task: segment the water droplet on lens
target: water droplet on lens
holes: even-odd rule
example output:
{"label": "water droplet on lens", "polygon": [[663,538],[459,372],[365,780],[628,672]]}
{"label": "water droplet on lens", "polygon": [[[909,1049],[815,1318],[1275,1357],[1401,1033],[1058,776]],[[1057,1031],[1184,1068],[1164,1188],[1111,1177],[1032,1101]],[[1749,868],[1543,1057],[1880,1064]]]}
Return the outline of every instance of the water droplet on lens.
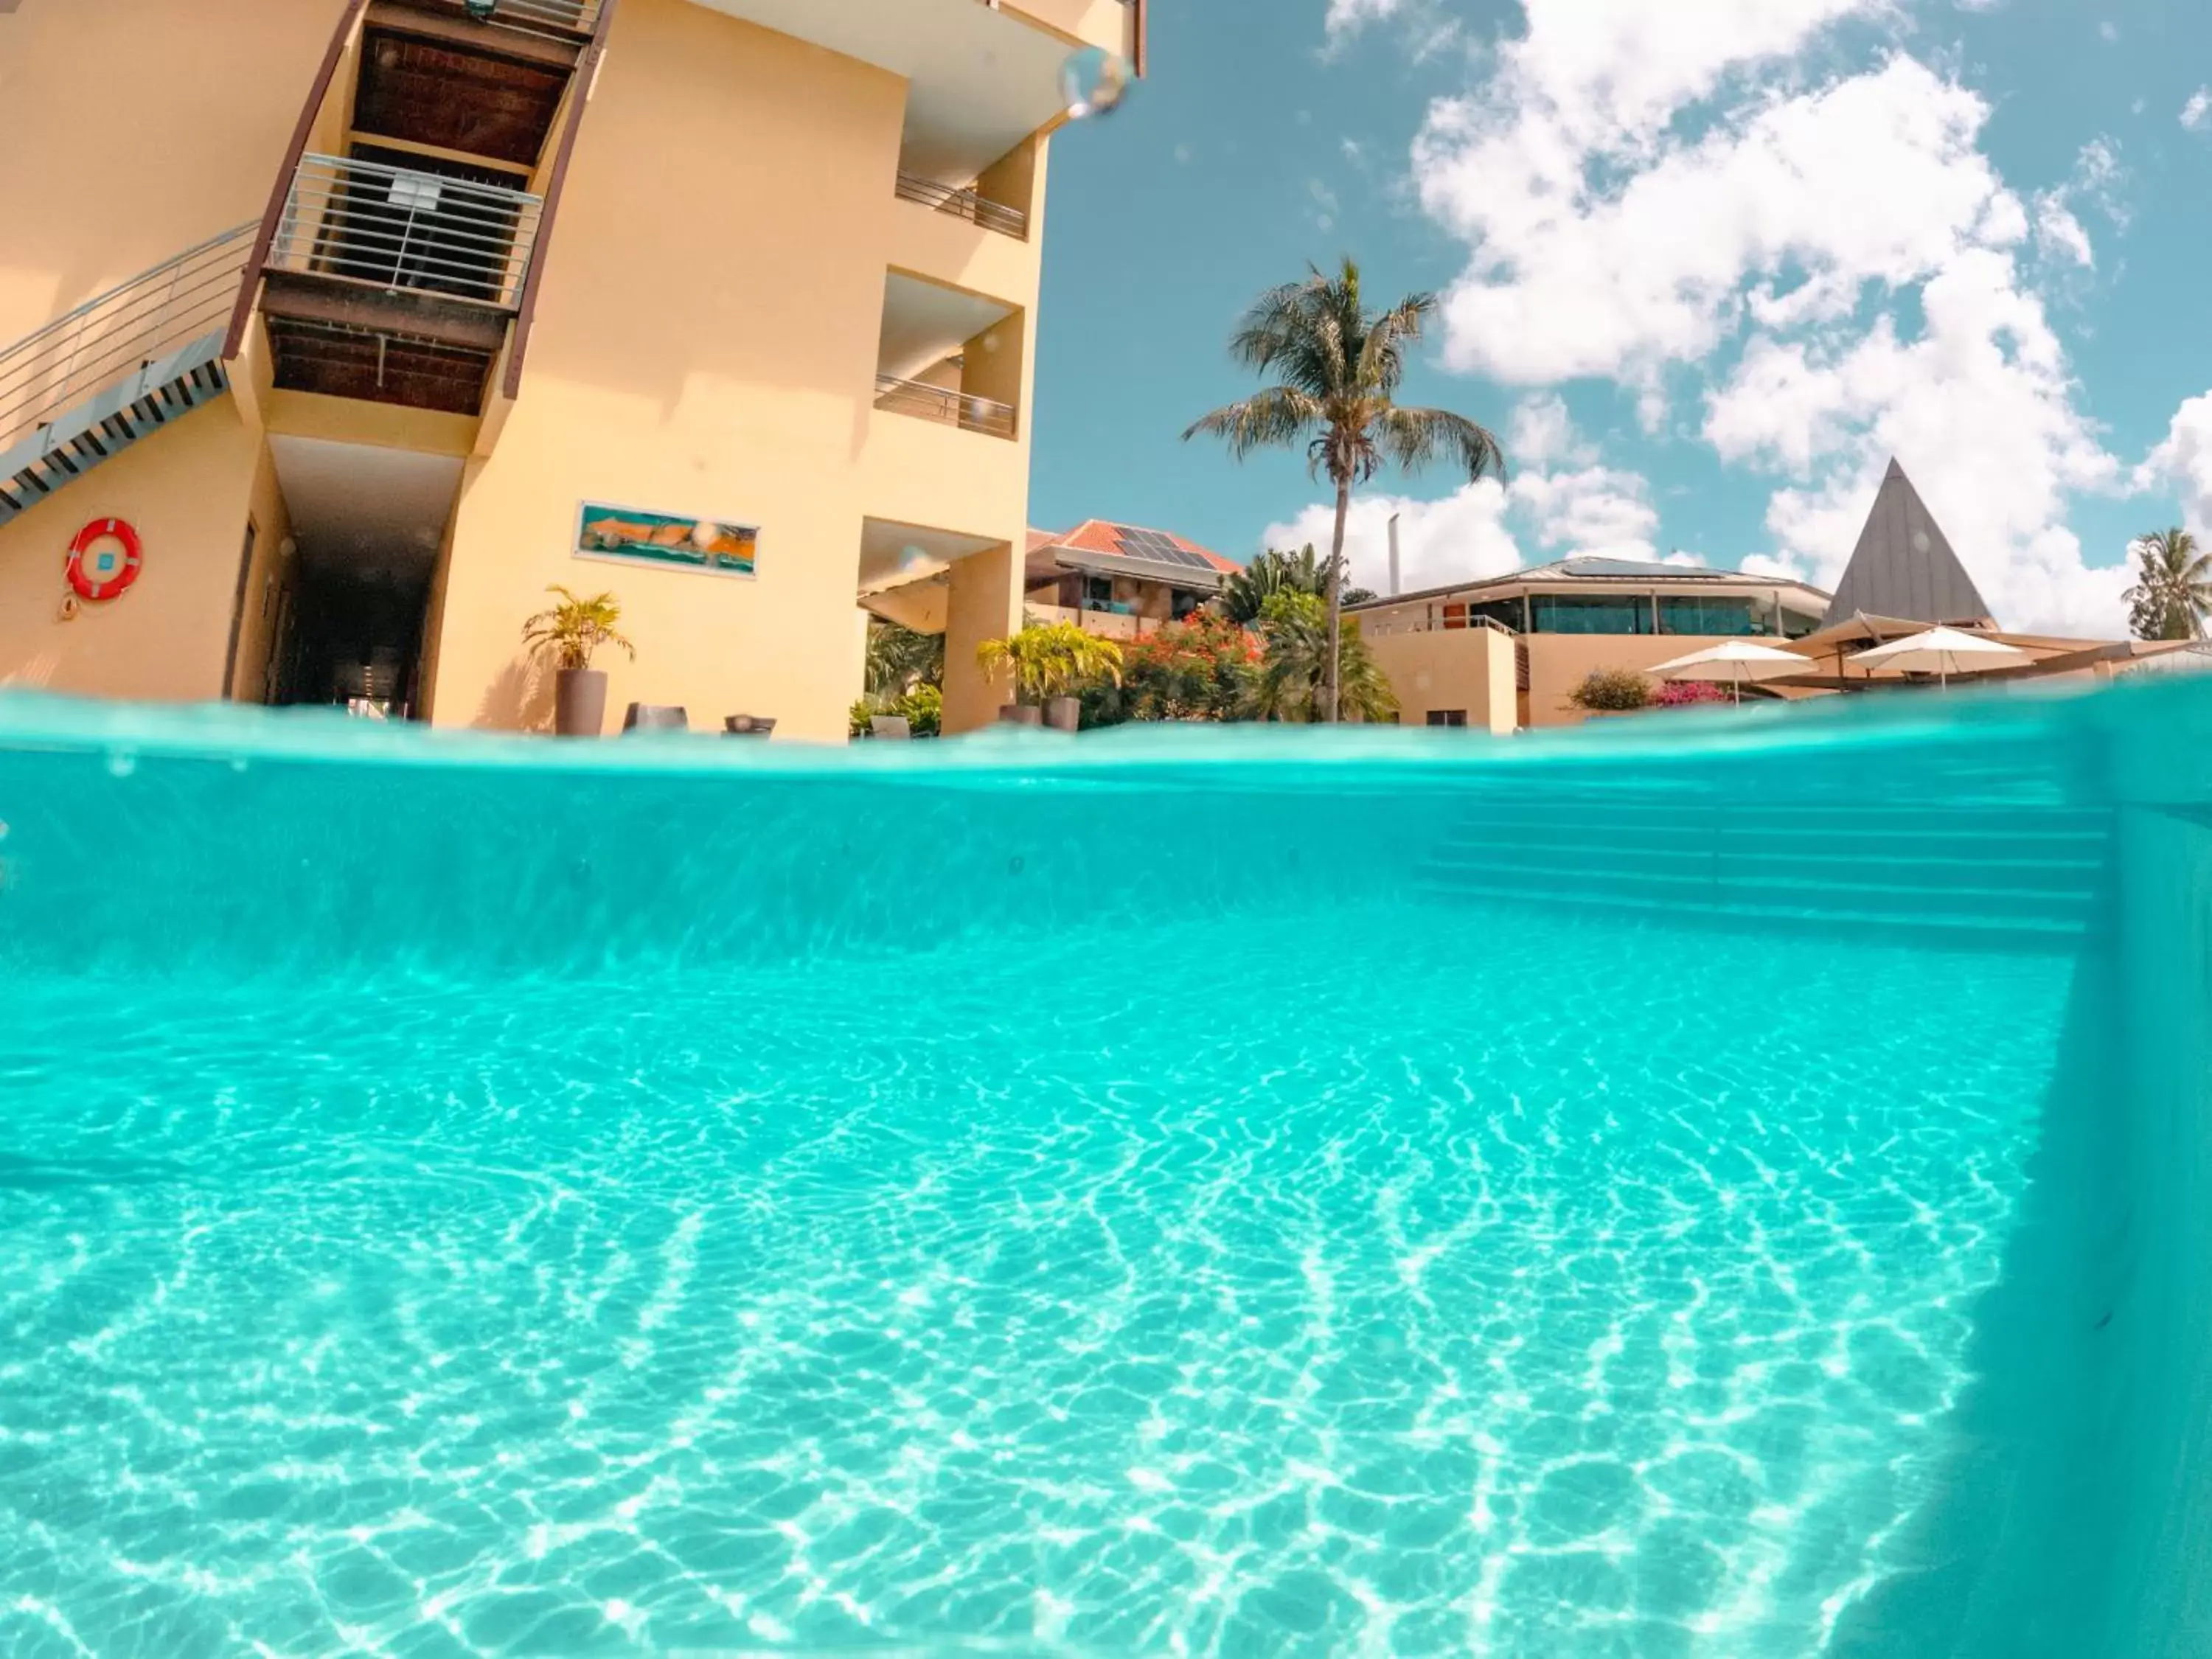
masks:
{"label": "water droplet on lens", "polygon": [[1119,104],[1127,90],[1129,78],[1127,64],[1121,58],[1093,46],[1075,51],[1064,63],[1060,73],[1060,89],[1071,118],[1108,113]]}
{"label": "water droplet on lens", "polygon": [[137,757],[129,752],[118,750],[110,752],[106,761],[106,769],[111,775],[118,778],[128,777],[136,770]]}

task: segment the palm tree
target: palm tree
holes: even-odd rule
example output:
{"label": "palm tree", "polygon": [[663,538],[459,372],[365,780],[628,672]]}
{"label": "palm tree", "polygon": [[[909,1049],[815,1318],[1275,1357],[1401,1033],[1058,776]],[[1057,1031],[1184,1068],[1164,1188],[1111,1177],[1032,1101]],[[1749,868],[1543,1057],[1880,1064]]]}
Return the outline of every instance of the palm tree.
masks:
{"label": "palm tree", "polygon": [[1387,461],[1410,473],[1443,456],[1474,479],[1504,470],[1503,453],[1493,434],[1471,419],[1444,410],[1395,404],[1407,347],[1417,341],[1436,304],[1433,295],[1416,292],[1377,315],[1362,304],[1359,268],[1348,258],[1334,276],[1311,266],[1307,279],[1272,289],[1252,305],[1231,339],[1231,356],[1258,374],[1275,374],[1279,382],[1202,417],[1184,432],[1186,441],[1201,432],[1224,438],[1238,460],[1260,449],[1305,444],[1311,475],[1327,477],[1336,491],[1333,548],[1326,572],[1328,625],[1323,719],[1334,721],[1340,712],[1340,631],[1345,534],[1352,489],[1371,479]]}
{"label": "palm tree", "polygon": [[1285,591],[1268,599],[1259,623],[1262,656],[1249,678],[1245,713],[1255,720],[1305,723],[1323,718],[1328,669],[1334,656],[1340,672],[1340,713],[1358,721],[1380,721],[1395,713],[1398,706],[1386,677],[1381,672],[1355,625],[1337,623],[1338,652],[1329,652],[1327,613],[1322,599],[1312,594]]}
{"label": "palm tree", "polygon": [[559,669],[587,670],[595,653],[603,645],[620,647],[635,660],[635,647],[617,630],[622,606],[611,591],[587,597],[578,596],[563,586],[551,584],[545,591],[558,596],[562,603],[526,619],[523,635],[525,645],[535,651],[550,651]]}
{"label": "palm tree", "polygon": [[868,625],[866,652],[865,684],[868,692],[902,696],[921,684],[942,686],[945,635],[922,634],[890,621],[871,617]]}
{"label": "palm tree", "polygon": [[2212,556],[2200,551],[2192,533],[2178,527],[2139,537],[2130,545],[2139,563],[2138,580],[2124,595],[2130,604],[2130,631],[2139,639],[2178,641],[2203,639],[2206,617],[2212,615]]}
{"label": "palm tree", "polygon": [[1295,555],[1272,550],[1262,552],[1243,568],[1225,579],[1222,591],[1223,608],[1229,619],[1246,626],[1259,619],[1267,599],[1277,592],[1289,591],[1323,597],[1325,576],[1310,542]]}

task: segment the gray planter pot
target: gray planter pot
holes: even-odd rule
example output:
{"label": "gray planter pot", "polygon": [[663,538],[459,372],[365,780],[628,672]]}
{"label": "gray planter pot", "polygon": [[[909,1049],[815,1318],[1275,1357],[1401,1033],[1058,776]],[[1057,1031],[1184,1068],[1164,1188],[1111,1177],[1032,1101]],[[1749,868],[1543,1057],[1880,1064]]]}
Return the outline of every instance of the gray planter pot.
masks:
{"label": "gray planter pot", "polygon": [[1080,702],[1079,698],[1073,696],[1060,696],[1048,700],[1044,711],[1044,723],[1054,729],[1072,733],[1079,729]]}
{"label": "gray planter pot", "polygon": [[608,678],[603,671],[564,668],[556,671],[555,691],[555,731],[562,737],[599,737],[603,730]]}
{"label": "gray planter pot", "polygon": [[998,715],[999,722],[1013,725],[1028,726],[1039,726],[1042,724],[1043,710],[1035,706],[1018,704],[1001,705]]}

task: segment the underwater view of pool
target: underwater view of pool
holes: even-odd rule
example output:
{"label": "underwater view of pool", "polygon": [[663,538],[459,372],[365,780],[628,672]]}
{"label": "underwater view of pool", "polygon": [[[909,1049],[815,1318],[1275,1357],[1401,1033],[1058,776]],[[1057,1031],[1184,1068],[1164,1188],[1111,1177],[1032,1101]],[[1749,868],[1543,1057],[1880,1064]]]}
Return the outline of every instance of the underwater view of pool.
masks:
{"label": "underwater view of pool", "polygon": [[2177,1536],[2145,1494],[2197,1407],[2145,1391],[2145,1367],[2179,1368],[2182,1290],[2143,1267],[2172,1143],[2111,1129],[2133,1100],[2202,1087],[2187,1033],[2139,1074],[2123,1028],[2144,951],[2128,919],[2197,891],[2212,822],[2163,807],[2129,887],[2143,779],[2125,734],[2204,720],[2191,687],[2059,703],[1954,704],[1796,722],[1722,714],[1697,726],[1505,745],[1422,734],[1003,738],[845,757],[669,739],[569,748],[238,716],[0,702],[0,1648],[9,1656],[903,1653],[1692,1655],[2190,1651],[2150,1559]]}

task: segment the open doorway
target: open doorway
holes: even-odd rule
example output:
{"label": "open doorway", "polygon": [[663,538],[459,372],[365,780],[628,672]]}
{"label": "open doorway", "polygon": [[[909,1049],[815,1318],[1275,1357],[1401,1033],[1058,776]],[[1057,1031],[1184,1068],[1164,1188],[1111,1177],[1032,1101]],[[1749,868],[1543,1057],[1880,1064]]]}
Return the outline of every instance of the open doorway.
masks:
{"label": "open doorway", "polygon": [[334,705],[374,719],[421,718],[428,689],[422,679],[428,609],[437,560],[457,498],[463,464],[459,458],[278,434],[271,437],[271,447],[299,554],[278,617],[269,678],[269,702],[290,705]]}
{"label": "open doorway", "polygon": [[428,562],[413,570],[387,565],[357,570],[304,555],[293,583],[276,660],[273,701],[281,704],[334,704],[375,719],[413,718],[422,707],[420,670],[431,575]]}

